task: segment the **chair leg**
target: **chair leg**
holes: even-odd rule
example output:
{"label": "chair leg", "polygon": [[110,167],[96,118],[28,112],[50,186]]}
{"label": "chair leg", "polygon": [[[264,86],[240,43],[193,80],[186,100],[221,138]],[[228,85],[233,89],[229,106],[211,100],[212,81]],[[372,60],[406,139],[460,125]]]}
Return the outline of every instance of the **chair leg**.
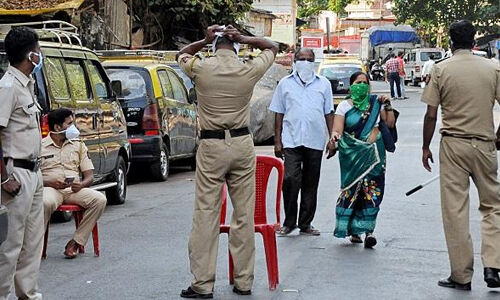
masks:
{"label": "chair leg", "polygon": [[229,265],[229,279],[230,285],[233,285],[234,283],[234,264],[232,256],[230,251],[228,249]]}
{"label": "chair leg", "polygon": [[42,259],[46,259],[46,254],[48,241],[48,237],[50,221],[49,222],[47,225],[46,230],[44,234],[44,238],[42,254]]}
{"label": "chair leg", "polygon": [[[83,218],[83,212],[81,211],[76,211],[75,213],[74,211],[74,216],[76,229],[78,229],[79,225],[80,225],[81,221]],[[79,253],[85,253],[84,245],[80,245],[82,246],[79,246]]]}
{"label": "chair leg", "polygon": [[275,290],[279,281],[279,276],[277,255],[277,251],[276,236],[273,228],[266,228],[262,234],[263,235],[264,245],[266,256],[267,270],[268,268],[269,290]]}
{"label": "chair leg", "polygon": [[94,254],[97,258],[98,257],[100,256],[99,241],[98,232],[98,228],[97,221],[93,229],[92,233],[94,249]]}

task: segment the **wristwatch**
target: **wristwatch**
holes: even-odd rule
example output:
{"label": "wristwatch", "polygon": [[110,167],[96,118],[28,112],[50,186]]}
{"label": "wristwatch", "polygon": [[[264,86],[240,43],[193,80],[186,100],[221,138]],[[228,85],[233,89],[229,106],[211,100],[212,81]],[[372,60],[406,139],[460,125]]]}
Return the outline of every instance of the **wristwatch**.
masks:
{"label": "wristwatch", "polygon": [[384,110],[390,112],[388,111],[393,111],[393,109],[390,103],[389,104],[385,104],[384,106]]}

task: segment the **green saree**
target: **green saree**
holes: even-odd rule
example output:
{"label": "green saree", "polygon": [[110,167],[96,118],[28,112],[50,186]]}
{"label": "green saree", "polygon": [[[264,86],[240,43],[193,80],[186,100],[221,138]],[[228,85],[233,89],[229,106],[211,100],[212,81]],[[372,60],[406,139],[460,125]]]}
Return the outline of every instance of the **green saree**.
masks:
{"label": "green saree", "polygon": [[383,197],[385,185],[385,165],[386,157],[384,144],[380,132],[373,144],[366,142],[373,128],[377,126],[380,112],[380,103],[375,95],[371,95],[370,100],[369,114],[354,107],[346,113],[345,120],[344,133],[338,144],[341,173],[341,193],[338,199],[336,209],[336,224],[334,232],[335,237],[343,238],[347,236],[374,232],[376,220]]}

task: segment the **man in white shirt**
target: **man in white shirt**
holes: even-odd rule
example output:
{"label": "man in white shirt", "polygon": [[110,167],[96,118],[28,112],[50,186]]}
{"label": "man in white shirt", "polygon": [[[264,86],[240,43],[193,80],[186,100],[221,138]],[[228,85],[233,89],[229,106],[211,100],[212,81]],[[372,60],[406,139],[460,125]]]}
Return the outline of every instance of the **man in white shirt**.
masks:
{"label": "man in white shirt", "polygon": [[433,54],[430,54],[429,56],[429,60],[425,62],[422,71],[422,82],[428,83],[428,78],[427,78],[431,73],[433,67],[435,63]]}
{"label": "man in white shirt", "polygon": [[[287,235],[299,227],[301,235],[317,235],[321,233],[311,225],[315,213],[317,200],[317,191],[319,182],[322,154],[333,125],[333,100],[331,85],[327,78],[315,74],[314,53],[311,49],[303,48],[296,51],[294,72],[281,80],[277,87],[269,109],[275,113],[275,156],[285,158],[285,171],[283,189],[285,220],[281,231],[281,235]],[[297,224],[298,198],[299,191],[301,191],[301,197],[300,210]]]}

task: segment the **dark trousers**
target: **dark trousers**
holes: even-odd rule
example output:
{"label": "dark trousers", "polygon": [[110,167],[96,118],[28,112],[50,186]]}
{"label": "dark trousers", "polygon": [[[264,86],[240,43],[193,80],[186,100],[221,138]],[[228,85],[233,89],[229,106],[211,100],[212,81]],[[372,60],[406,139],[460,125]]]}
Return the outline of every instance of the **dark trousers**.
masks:
{"label": "dark trousers", "polygon": [[291,227],[295,227],[297,223],[298,197],[299,191],[301,191],[301,198],[298,225],[299,229],[305,229],[309,228],[314,217],[317,203],[317,191],[319,182],[322,157],[322,151],[303,147],[295,148],[284,148],[284,162],[285,170],[283,186],[283,192],[285,216],[284,226]]}
{"label": "dark trousers", "polygon": [[391,97],[395,99],[394,83],[396,83],[397,93],[398,93],[398,97],[401,97],[401,84],[400,77],[398,72],[393,72],[389,73]]}

